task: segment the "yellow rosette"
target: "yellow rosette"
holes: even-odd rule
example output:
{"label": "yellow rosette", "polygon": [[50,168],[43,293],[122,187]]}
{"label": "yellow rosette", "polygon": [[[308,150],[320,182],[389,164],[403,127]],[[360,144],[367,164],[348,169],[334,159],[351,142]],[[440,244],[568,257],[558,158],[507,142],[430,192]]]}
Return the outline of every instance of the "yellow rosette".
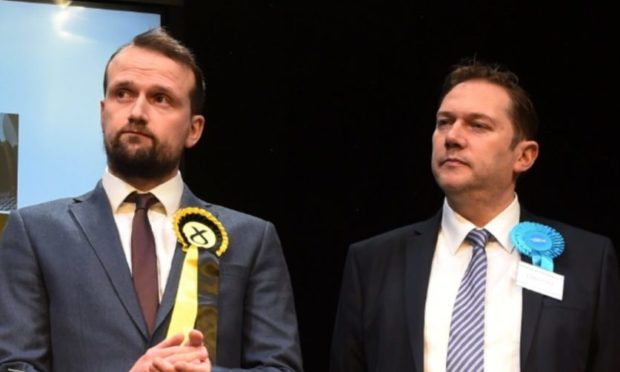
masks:
{"label": "yellow rosette", "polygon": [[[189,207],[179,210],[175,215],[173,221],[174,230],[178,240],[186,254],[183,265],[173,311],[167,335],[169,337],[178,333],[188,334],[191,329],[195,328],[199,309],[199,296],[206,298],[207,306],[202,306],[200,323],[204,336],[204,344],[208,349],[211,359],[214,360],[216,353],[217,325],[217,297],[219,290],[219,257],[228,249],[228,234],[219,220],[207,210],[195,207]],[[204,270],[199,270],[199,248],[209,253],[205,258]],[[200,286],[201,291],[199,295],[199,275],[205,278],[205,285]]]}

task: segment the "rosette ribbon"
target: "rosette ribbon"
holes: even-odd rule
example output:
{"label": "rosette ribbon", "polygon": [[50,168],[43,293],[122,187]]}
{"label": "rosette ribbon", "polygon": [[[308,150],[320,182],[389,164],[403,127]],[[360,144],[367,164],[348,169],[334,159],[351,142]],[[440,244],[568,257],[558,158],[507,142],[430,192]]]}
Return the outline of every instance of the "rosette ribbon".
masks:
{"label": "rosette ribbon", "polygon": [[561,234],[552,227],[538,223],[525,221],[518,224],[511,230],[510,235],[511,240],[519,252],[527,256],[531,257],[533,265],[538,266],[553,273],[554,265],[553,259],[557,257],[564,251],[565,243]]}
{"label": "rosette ribbon", "polygon": [[187,336],[191,329],[197,328],[204,333],[204,344],[207,348],[211,360],[215,360],[217,348],[217,321],[218,317],[217,300],[219,289],[219,257],[228,249],[228,234],[219,220],[205,209],[190,207],[179,210],[174,216],[173,225],[176,236],[184,251],[185,255],[170,324],[167,333],[167,338],[180,332]]}

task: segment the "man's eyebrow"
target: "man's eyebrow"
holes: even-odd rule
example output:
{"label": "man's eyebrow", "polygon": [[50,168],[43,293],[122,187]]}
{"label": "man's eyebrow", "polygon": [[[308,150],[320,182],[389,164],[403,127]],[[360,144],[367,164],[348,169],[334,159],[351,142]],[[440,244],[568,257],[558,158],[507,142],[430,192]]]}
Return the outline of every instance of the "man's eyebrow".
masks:
{"label": "man's eyebrow", "polygon": [[149,91],[155,91],[162,92],[166,93],[171,94],[173,93],[173,89],[171,87],[164,85],[156,84],[148,88]]}
{"label": "man's eyebrow", "polygon": [[131,87],[135,85],[133,81],[129,80],[120,80],[122,81],[111,82],[110,87],[111,88],[120,88]]}
{"label": "man's eyebrow", "polygon": [[451,117],[455,116],[452,112],[448,111],[438,111],[436,115],[436,116]]}
{"label": "man's eyebrow", "polygon": [[[132,80],[120,80],[122,81],[112,82],[109,87],[110,88],[116,89],[123,88],[132,88],[136,86],[135,82]],[[170,87],[165,85],[156,84],[148,87],[147,91],[151,92],[155,91],[156,92],[162,92],[168,94],[172,94],[174,90]]]}
{"label": "man's eyebrow", "polygon": [[482,119],[487,120],[493,122],[494,120],[493,118],[485,114],[481,113],[471,113],[465,116],[469,120]]}

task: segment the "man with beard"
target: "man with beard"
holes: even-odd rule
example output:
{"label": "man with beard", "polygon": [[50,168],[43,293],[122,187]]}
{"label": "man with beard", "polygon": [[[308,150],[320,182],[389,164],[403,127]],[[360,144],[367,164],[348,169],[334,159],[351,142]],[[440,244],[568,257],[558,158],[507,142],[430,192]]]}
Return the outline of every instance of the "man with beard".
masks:
{"label": "man with beard", "polygon": [[269,222],[197,199],[184,184],[178,167],[184,149],[194,146],[201,137],[205,121],[201,113],[204,90],[203,76],[190,51],[160,28],[140,34],[112,55],[105,69],[101,121],[108,166],[95,189],[84,195],[19,209],[10,215],[0,246],[0,371],[246,371],[302,371],[301,358],[293,297],[288,271],[274,226]]}

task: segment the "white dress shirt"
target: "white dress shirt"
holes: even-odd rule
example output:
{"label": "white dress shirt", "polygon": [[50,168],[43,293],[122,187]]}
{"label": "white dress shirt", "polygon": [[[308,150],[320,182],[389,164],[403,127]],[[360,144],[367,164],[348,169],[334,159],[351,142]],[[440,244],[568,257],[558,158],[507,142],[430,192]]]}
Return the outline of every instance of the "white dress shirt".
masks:
{"label": "white dress shirt", "polygon": [[134,191],[143,192],[149,192],[155,195],[159,201],[148,210],[148,216],[154,236],[157,259],[159,296],[161,300],[167,281],[177,241],[172,225],[174,214],[179,208],[184,186],[181,175],[178,171],[176,176],[151,190],[138,190],[114,175],[107,168],[101,180],[103,187],[108,197],[120,237],[122,246],[130,272],[131,270],[131,233],[135,204],[125,202],[126,197]]}
{"label": "white dress shirt", "polygon": [[[493,237],[486,246],[487,264],[487,281],[485,310],[484,371],[489,372],[516,372],[520,371],[519,362],[522,304],[522,288],[516,285],[516,274],[520,256],[510,240],[509,233],[514,226],[519,223],[520,211],[517,195],[508,207],[485,226],[478,227],[487,229]],[[469,231],[477,227],[458,214],[444,201],[441,226],[433,259],[426,300],[424,332],[424,372],[445,371],[451,318],[457,292],[472,255],[472,245],[464,240]]]}

